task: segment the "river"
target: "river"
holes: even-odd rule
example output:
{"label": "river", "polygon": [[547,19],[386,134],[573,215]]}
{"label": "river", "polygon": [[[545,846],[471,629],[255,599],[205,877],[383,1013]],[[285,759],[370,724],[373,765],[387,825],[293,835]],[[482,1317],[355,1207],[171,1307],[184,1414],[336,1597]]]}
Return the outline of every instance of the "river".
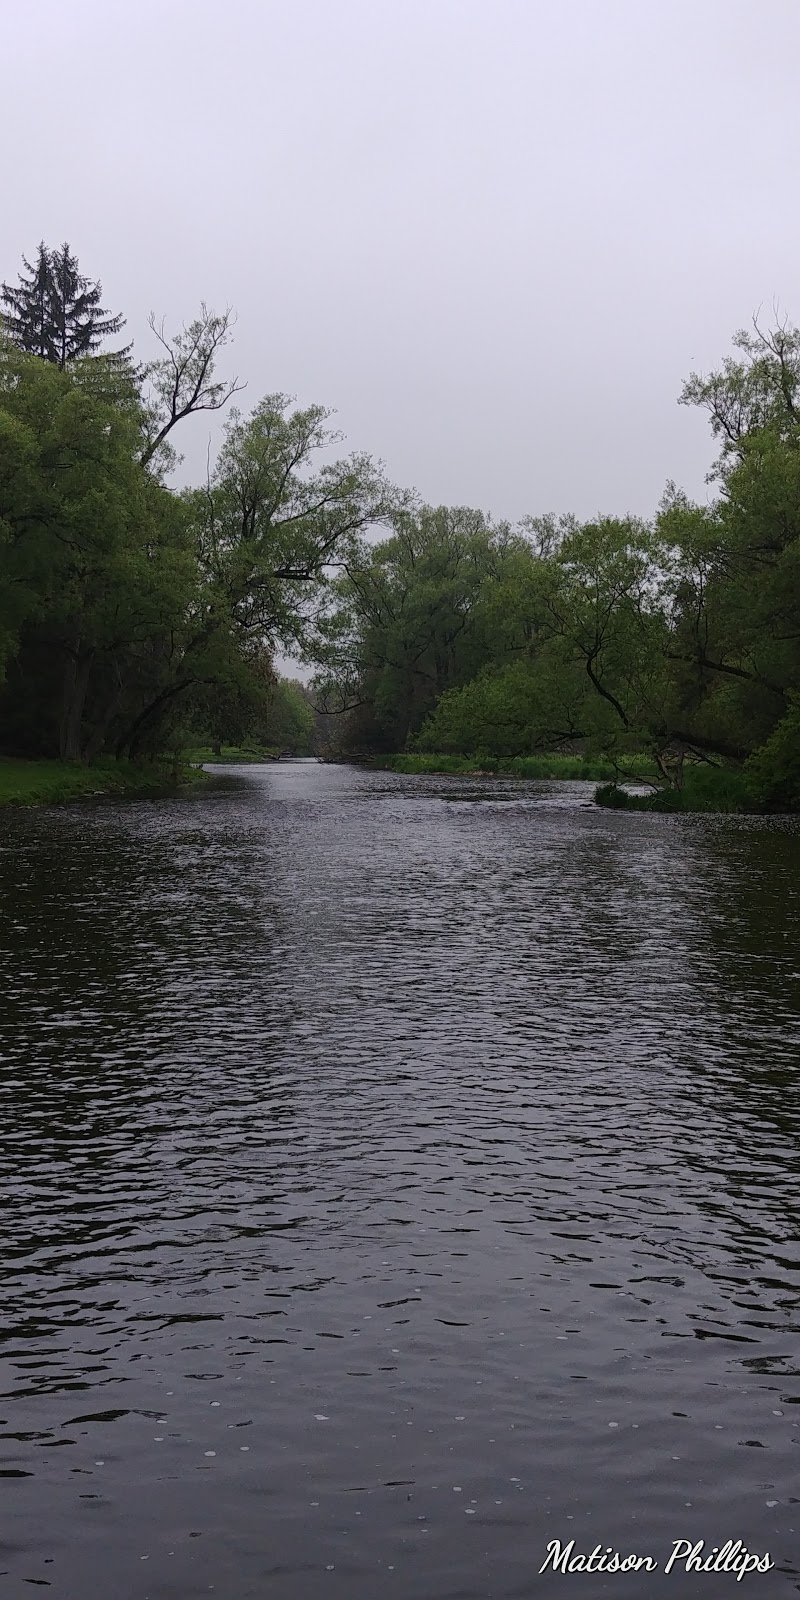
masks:
{"label": "river", "polygon": [[[597,810],[588,785],[402,776],[310,762],[241,769],[189,797],[9,812],[0,819],[0,1004],[3,1028],[2,1094],[0,1596],[20,1600],[42,1585],[63,1600],[550,1600],[554,1596],[787,1596],[800,1588],[800,829],[787,819],[658,816]],[[776,1563],[766,1577],[664,1572],[674,1540],[705,1540],[705,1556],[730,1537]],[[540,1572],[551,1539],[656,1558],[652,1575]]]}

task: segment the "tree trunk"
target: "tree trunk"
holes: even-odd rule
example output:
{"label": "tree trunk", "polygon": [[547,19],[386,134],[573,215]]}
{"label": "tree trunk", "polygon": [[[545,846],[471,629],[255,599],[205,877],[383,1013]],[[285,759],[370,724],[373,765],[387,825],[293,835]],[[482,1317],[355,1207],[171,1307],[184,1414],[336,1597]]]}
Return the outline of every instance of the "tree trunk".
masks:
{"label": "tree trunk", "polygon": [[73,761],[81,760],[81,735],[83,714],[94,652],[83,654],[77,653],[68,657],[64,683],[59,734],[59,752],[61,759]]}

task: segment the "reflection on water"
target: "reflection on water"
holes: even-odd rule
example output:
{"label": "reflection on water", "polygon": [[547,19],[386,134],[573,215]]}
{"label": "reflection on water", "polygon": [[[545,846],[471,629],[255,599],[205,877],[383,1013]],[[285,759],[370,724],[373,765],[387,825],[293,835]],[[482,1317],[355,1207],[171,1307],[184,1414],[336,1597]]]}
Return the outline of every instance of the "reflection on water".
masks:
{"label": "reflection on water", "polygon": [[[674,1539],[741,1540],[778,1563],[769,1576],[744,1579],[751,1595],[797,1592],[800,1542],[799,1211],[800,836],[791,822],[601,813],[584,785],[418,778],[301,764],[249,770],[191,799],[3,814],[0,839],[2,1067],[0,1595],[18,1597],[39,1583],[66,1597],[372,1600],[386,1588],[400,1600],[505,1600],[561,1594],[562,1575],[537,1575],[552,1537],[667,1557]],[[735,1579],[664,1577],[648,1577],[648,1595],[699,1583],[712,1598]],[[592,1600],[642,1582],[585,1575],[571,1579]]]}

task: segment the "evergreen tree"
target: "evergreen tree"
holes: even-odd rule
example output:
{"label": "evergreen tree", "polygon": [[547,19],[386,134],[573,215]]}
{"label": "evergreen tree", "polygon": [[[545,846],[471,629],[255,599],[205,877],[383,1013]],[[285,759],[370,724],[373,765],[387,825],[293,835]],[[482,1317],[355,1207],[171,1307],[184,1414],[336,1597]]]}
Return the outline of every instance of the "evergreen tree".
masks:
{"label": "evergreen tree", "polygon": [[[50,263],[53,288],[52,305],[58,364],[63,368],[70,360],[95,353],[104,338],[117,333],[126,321],[121,315],[110,315],[100,304],[102,290],[100,282],[92,282],[79,272],[77,258],[71,254],[68,244],[64,243],[60,249],[50,253]],[[130,346],[114,354],[125,358],[130,350]]]}
{"label": "evergreen tree", "polygon": [[53,339],[53,286],[50,253],[42,241],[38,248],[35,264],[31,264],[23,255],[23,260],[28,276],[20,275],[17,288],[3,282],[0,286],[0,296],[5,308],[2,317],[4,330],[13,343],[25,352],[53,361],[57,360],[56,349]]}
{"label": "evergreen tree", "polygon": [[[4,283],[0,287],[0,296],[6,309],[3,317],[6,333],[19,348],[53,362],[63,369],[71,360],[95,354],[105,338],[118,332],[126,320],[120,315],[110,315],[100,304],[102,290],[99,282],[93,282],[80,273],[77,259],[65,242],[60,249],[50,250],[41,242],[34,267],[23,257],[29,275],[27,279],[22,275],[16,288]],[[131,346],[114,353],[117,359],[126,360]]]}

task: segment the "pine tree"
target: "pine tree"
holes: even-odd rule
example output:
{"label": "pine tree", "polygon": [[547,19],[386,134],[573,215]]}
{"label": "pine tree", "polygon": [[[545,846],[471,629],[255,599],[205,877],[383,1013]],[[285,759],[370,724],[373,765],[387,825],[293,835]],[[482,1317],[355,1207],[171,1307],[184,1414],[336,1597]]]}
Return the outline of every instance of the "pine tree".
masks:
{"label": "pine tree", "polygon": [[[18,288],[2,283],[0,295],[5,307],[3,321],[6,333],[20,348],[64,367],[74,359],[95,354],[105,338],[118,332],[126,320],[120,315],[110,315],[100,304],[102,290],[99,282],[93,282],[80,273],[78,262],[66,242],[60,249],[50,250],[41,243],[34,267],[23,257],[29,276],[27,280],[21,274]],[[114,353],[118,360],[125,361],[132,347],[128,346]]]}
{"label": "pine tree", "polygon": [[53,361],[57,360],[52,315],[53,290],[50,253],[41,241],[33,266],[23,255],[23,262],[28,274],[27,280],[21,273],[17,288],[4,283],[0,286],[0,297],[5,307],[2,317],[4,330],[13,343],[26,352]]}
{"label": "pine tree", "polygon": [[[124,324],[125,319],[120,315],[109,315],[100,304],[102,290],[99,282],[93,283],[79,272],[77,258],[70,253],[68,244],[64,243],[60,250],[51,252],[50,259],[53,294],[52,304],[55,329],[58,364],[63,368],[70,360],[95,353],[104,338],[117,333]],[[128,354],[131,346],[114,354],[123,356]]]}

